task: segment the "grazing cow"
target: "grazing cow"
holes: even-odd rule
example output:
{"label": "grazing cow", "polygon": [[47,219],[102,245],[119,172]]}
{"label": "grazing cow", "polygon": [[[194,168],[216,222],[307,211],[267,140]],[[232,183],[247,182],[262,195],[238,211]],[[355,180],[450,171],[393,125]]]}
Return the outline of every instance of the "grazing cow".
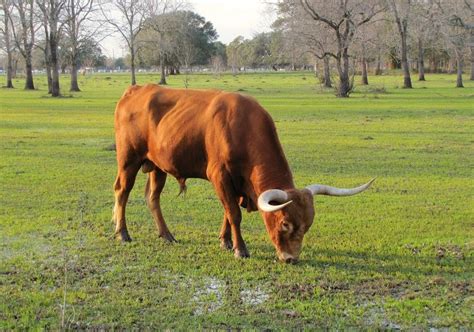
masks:
{"label": "grazing cow", "polygon": [[151,85],[129,87],[118,102],[115,113],[115,132],[118,173],[115,183],[115,202],[113,218],[116,224],[115,233],[117,238],[123,241],[130,241],[125,219],[125,206],[139,169],[148,174],[146,189],[146,199],[161,237],[170,242],[176,241],[166,225],[160,206],[160,196],[168,173],[178,180],[181,190],[185,190],[186,178],[199,178],[208,180],[212,183],[225,211],[220,236],[221,248],[233,249],[235,257],[250,257],[240,231],[241,217],[240,205],[250,211],[260,209],[268,232],[280,259],[286,262],[296,262],[300,253],[303,237],[310,227],[314,219],[313,195],[319,194],[341,196],[356,194],[368,188],[373,180],[362,186],[351,189],[342,189],[321,185],[313,185],[296,190],[290,169],[277,136],[274,124],[269,114],[252,98],[238,94],[219,91],[209,91],[170,89],[150,84]]}

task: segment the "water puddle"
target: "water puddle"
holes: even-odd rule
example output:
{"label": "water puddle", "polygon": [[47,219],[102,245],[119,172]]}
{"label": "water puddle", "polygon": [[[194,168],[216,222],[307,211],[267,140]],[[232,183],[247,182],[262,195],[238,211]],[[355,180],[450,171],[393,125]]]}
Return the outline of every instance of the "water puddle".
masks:
{"label": "water puddle", "polygon": [[[211,277],[206,280],[203,287],[196,290],[191,300],[198,306],[194,311],[194,315],[201,315],[214,312],[223,306],[229,293],[227,288],[230,287],[222,281],[214,277]],[[256,306],[264,303],[269,299],[269,295],[259,287],[254,288],[245,288],[238,293],[240,297],[240,302],[245,305],[250,306]]]}

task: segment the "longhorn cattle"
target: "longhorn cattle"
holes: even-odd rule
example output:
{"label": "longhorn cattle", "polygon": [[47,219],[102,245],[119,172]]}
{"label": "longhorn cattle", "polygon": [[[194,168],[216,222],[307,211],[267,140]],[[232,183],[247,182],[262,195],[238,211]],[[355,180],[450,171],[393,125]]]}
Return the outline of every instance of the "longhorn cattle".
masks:
{"label": "longhorn cattle", "polygon": [[342,189],[321,185],[311,185],[303,189],[296,189],[290,169],[280,144],[274,124],[270,116],[253,98],[229,92],[171,89],[151,84],[143,86],[130,86],[119,100],[115,112],[115,133],[118,173],[115,183],[115,203],[113,216],[117,240],[130,241],[125,219],[125,207],[139,169],[148,174],[145,196],[160,236],[170,242],[176,241],[166,225],[160,206],[160,196],[168,173],[176,178],[184,191],[187,178],[198,178],[210,180],[225,210],[220,235],[221,248],[233,249],[235,257],[250,257],[241,233],[241,206],[252,212],[260,209],[266,228],[280,260],[287,262],[296,262],[299,256],[304,235],[312,225],[314,216],[313,196],[317,194],[343,196],[356,194],[368,188],[373,180],[359,187],[351,189]]}

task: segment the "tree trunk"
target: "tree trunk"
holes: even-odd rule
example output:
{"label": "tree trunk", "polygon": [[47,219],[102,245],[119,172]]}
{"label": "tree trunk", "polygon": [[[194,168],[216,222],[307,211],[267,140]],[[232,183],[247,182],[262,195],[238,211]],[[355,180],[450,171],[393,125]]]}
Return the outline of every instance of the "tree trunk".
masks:
{"label": "tree trunk", "polygon": [[52,97],[59,97],[60,95],[59,73],[58,62],[57,49],[57,45],[56,36],[51,36],[50,41],[51,62],[52,76],[52,86],[51,93]]}
{"label": "tree trunk", "polygon": [[462,76],[463,72],[463,65],[462,54],[459,53],[461,52],[456,52],[456,56],[457,74],[457,78],[456,87],[459,88],[463,88],[463,80]]}
{"label": "tree trunk", "polygon": [[51,94],[52,92],[52,70],[50,61],[49,59],[46,63],[46,72],[47,76],[48,90],[48,94]]}
{"label": "tree trunk", "polygon": [[407,40],[406,42],[407,37],[406,32],[402,33],[401,37],[402,41],[402,45],[401,52],[402,52],[401,57],[402,66],[404,77],[404,88],[412,88],[412,84],[410,75],[408,59],[407,54],[408,51],[407,46]]}
{"label": "tree trunk", "polygon": [[376,66],[375,75],[379,76],[380,75],[382,74],[381,63],[381,59],[380,54],[377,55]]}
{"label": "tree trunk", "polygon": [[6,88],[14,88],[12,81],[13,75],[12,55],[10,49],[8,49],[7,56],[7,77]]}
{"label": "tree trunk", "polygon": [[160,78],[159,85],[167,85],[166,79],[165,66],[164,56],[162,54],[160,57],[160,63],[161,73]]}
{"label": "tree trunk", "polygon": [[5,46],[7,53],[7,73],[6,88],[14,88],[12,81],[12,72],[13,68],[12,63],[12,52],[10,44],[9,20],[9,12],[7,8],[3,8],[4,12],[4,36]]}
{"label": "tree trunk", "polygon": [[348,98],[352,89],[349,77],[349,56],[346,48],[342,53],[342,65],[341,62],[341,58],[337,58],[337,65],[339,76],[339,84],[337,93],[337,97]]}
{"label": "tree trunk", "polygon": [[333,87],[332,86],[330,71],[330,60],[328,56],[326,56],[323,58],[324,64],[324,87],[329,88]]}
{"label": "tree trunk", "polygon": [[421,37],[418,40],[418,71],[419,81],[423,81],[427,80],[425,79],[424,60],[424,50]]}
{"label": "tree trunk", "polygon": [[18,59],[17,57],[16,59],[12,60],[12,78],[17,78]]}
{"label": "tree trunk", "polygon": [[[470,49],[470,61],[471,67],[470,80],[474,80],[474,46],[471,46]],[[472,42],[474,43],[474,39]]]}
{"label": "tree trunk", "polygon": [[73,58],[75,58],[75,56],[73,56],[72,64],[71,69],[71,74],[70,91],[75,92],[79,92],[81,91],[78,85],[78,80],[77,76],[78,68],[77,60]]}
{"label": "tree trunk", "polygon": [[25,90],[33,90],[35,89],[34,86],[32,70],[32,65],[31,61],[32,61],[31,57],[31,53],[27,53],[27,57],[25,59],[25,69],[26,77],[25,86]]}
{"label": "tree trunk", "polygon": [[362,60],[362,78],[361,83],[364,85],[368,85],[368,76],[367,65],[367,61],[365,57],[363,57]]}
{"label": "tree trunk", "polygon": [[136,75],[135,70],[136,72],[135,65],[135,51],[134,49],[130,49],[131,57],[131,85],[136,85]]}

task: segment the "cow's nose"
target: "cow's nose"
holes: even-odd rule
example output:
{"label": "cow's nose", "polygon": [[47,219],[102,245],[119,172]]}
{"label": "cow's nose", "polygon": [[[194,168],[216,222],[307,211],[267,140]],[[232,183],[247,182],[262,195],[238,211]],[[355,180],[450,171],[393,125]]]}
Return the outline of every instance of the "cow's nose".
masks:
{"label": "cow's nose", "polygon": [[289,257],[285,259],[285,263],[292,264],[296,264],[298,260],[298,259],[293,257]]}

